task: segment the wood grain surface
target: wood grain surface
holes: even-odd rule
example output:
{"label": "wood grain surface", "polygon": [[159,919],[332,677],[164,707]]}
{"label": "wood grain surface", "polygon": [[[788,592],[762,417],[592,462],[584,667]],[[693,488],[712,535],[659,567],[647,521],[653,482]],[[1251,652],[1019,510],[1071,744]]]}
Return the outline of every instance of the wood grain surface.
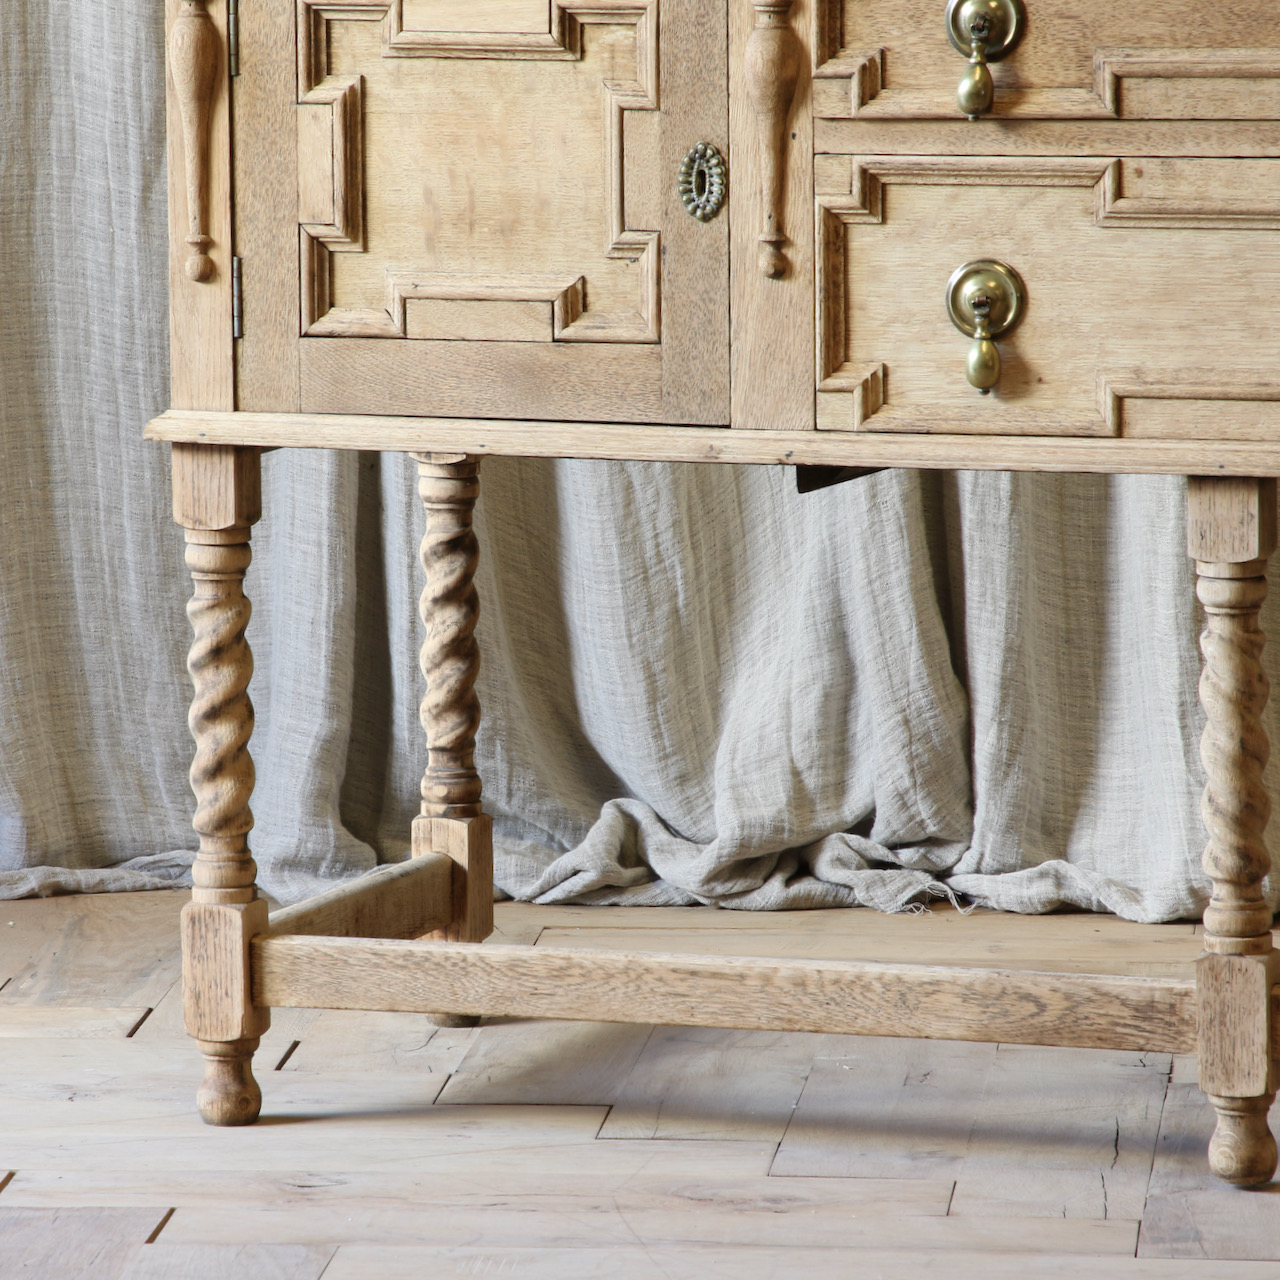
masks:
{"label": "wood grain surface", "polygon": [[947,469],[1162,474],[1218,476],[1280,476],[1280,442],[1072,438],[1036,436],[996,438],[944,434],[901,434],[842,431],[743,431],[713,428],[644,426],[633,424],[494,419],[481,422],[464,419],[310,413],[302,415],[168,411],[147,424],[148,439],[290,447],[344,448],[395,451],[449,451],[475,455],[566,457],[776,465],[815,464]]}
{"label": "wood grain surface", "polygon": [[255,1001],[263,1005],[420,1010],[457,1009],[488,1015],[571,1017],[608,1021],[932,1037],[1186,1052],[1194,1043],[1193,984],[1174,980],[1043,974],[830,961],[789,961],[496,946],[342,939],[258,938],[252,945]]}

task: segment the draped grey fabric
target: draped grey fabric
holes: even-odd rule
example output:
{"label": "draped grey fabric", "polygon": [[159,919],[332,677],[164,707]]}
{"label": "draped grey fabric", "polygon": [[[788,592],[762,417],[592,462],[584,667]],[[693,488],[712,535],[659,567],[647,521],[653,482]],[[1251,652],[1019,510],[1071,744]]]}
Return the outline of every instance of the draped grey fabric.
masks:
{"label": "draped grey fabric", "polygon": [[[489,459],[483,464],[480,513],[484,726],[478,754],[498,835],[498,882],[509,895],[546,902],[709,903],[748,909],[861,903],[892,911],[938,893],[1028,912],[1070,903],[1152,921],[1201,909],[1196,614],[1183,541],[1182,482],[1168,479],[888,473],[801,497],[787,469]],[[107,0],[91,5],[6,3],[0,45],[0,485],[5,519],[0,589],[0,896],[181,884],[190,863],[185,598],[180,532],[169,521],[167,450],[139,437],[167,397],[162,7]],[[249,592],[254,602],[257,854],[264,888],[286,901],[404,855],[426,749],[416,720],[420,511],[410,462],[399,455],[269,454]]]}

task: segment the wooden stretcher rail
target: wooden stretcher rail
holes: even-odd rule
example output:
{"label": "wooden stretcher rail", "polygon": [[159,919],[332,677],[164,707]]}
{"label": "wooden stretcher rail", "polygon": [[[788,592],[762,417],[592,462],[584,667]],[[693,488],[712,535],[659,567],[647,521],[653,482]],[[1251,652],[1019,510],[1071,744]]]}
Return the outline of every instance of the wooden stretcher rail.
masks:
{"label": "wooden stretcher rail", "polygon": [[428,1012],[445,1009],[487,1016],[520,1016],[637,1023],[840,1033],[1176,1052],[1193,1052],[1196,1042],[1193,981],[818,960],[748,958],[412,941],[260,936],[252,942],[253,1000],[262,1006]]}
{"label": "wooden stretcher rail", "polygon": [[752,464],[840,465],[861,467],[1280,477],[1280,443],[1196,440],[1173,441],[1103,437],[994,436],[817,431],[777,431],[622,424],[169,410],[147,424],[146,438],[161,441],[269,447],[305,447],[495,455]]}
{"label": "wooden stretcher rail", "polygon": [[294,935],[370,938],[416,938],[446,924],[450,916],[453,860],[442,854],[426,854],[401,863],[389,865],[295,905],[272,913],[269,918],[271,936]]}

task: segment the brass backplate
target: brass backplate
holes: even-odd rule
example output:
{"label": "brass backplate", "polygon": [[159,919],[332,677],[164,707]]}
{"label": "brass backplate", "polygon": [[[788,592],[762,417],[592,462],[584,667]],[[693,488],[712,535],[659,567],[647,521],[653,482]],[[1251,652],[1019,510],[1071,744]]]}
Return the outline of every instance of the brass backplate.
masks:
{"label": "brass backplate", "polygon": [[956,270],[949,280],[946,291],[946,303],[949,316],[956,328],[969,337],[974,337],[977,329],[973,300],[983,296],[988,299],[990,337],[995,338],[1011,329],[1020,321],[1026,302],[1026,289],[1021,277],[1011,266],[995,260],[978,260],[967,263]]}
{"label": "brass backplate", "polygon": [[971,54],[971,26],[975,18],[985,15],[990,21],[990,31],[986,43],[985,59],[990,62],[1000,61],[1011,53],[1021,38],[1026,24],[1026,11],[1022,0],[948,0],[945,17],[947,33],[953,46],[966,58]]}

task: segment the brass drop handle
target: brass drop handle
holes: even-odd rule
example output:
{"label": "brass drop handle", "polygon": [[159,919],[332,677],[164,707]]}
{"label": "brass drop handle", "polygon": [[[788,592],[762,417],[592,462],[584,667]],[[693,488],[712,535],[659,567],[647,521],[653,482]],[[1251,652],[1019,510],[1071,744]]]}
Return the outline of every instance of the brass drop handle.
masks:
{"label": "brass drop handle", "polygon": [[982,395],[988,395],[999,383],[1002,366],[1000,353],[995,340],[1015,327],[1022,317],[1026,301],[1026,289],[1021,277],[1011,266],[995,260],[978,260],[961,266],[948,281],[946,296],[948,313],[955,327],[973,340],[967,357],[966,378]]}
{"label": "brass drop handle", "polygon": [[969,57],[970,70],[961,80],[957,90],[957,102],[960,109],[972,122],[991,110],[994,98],[994,84],[987,62],[987,42],[991,32],[991,20],[987,14],[977,14],[970,25],[971,50]]}
{"label": "brass drop handle", "polygon": [[1002,59],[1010,53],[1020,38],[1025,24],[1024,0],[949,0],[946,11],[947,34],[953,46],[969,60],[969,69],[960,82],[957,91],[957,103],[960,111],[972,121],[991,111],[994,100],[994,84],[988,64]]}
{"label": "brass drop handle", "polygon": [[1001,362],[999,350],[991,335],[990,322],[990,299],[985,295],[979,295],[973,299],[973,311],[975,319],[975,328],[966,366],[967,380],[982,394],[987,395],[998,384],[1001,371]]}

